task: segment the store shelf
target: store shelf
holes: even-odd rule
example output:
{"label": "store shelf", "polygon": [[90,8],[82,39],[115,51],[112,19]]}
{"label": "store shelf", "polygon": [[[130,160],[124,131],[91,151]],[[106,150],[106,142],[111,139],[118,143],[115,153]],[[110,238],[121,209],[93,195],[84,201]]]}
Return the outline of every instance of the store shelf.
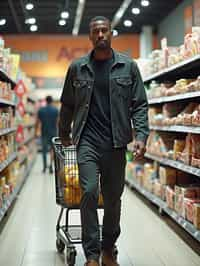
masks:
{"label": "store shelf", "polygon": [[[25,155],[21,158],[20,158],[19,162],[20,166],[27,158],[27,155]],[[18,156],[18,158],[19,158],[19,157]]]}
{"label": "store shelf", "polygon": [[30,124],[24,125],[24,129],[25,128],[35,127],[36,125],[36,123],[32,123]]}
{"label": "store shelf", "polygon": [[0,70],[0,80],[6,82],[11,83],[12,89],[16,86],[16,82],[11,79],[6,72],[1,69]]}
{"label": "store shelf", "polygon": [[13,128],[0,129],[0,136],[6,135],[12,133],[16,131],[16,128],[13,127]]}
{"label": "store shelf", "polygon": [[196,91],[194,92],[190,92],[182,94],[179,94],[171,96],[166,96],[155,98],[149,99],[148,101],[149,105],[158,104],[169,102],[181,100],[184,100],[194,98],[200,97],[200,91]]}
{"label": "store shelf", "polygon": [[17,155],[17,153],[12,153],[14,154],[10,155],[8,159],[1,163],[0,164],[0,172],[4,170],[8,165],[16,159]]}
{"label": "store shelf", "polygon": [[160,163],[164,165],[172,167],[185,172],[200,177],[200,169],[198,168],[193,167],[185,164],[181,162],[165,158],[163,158],[150,154],[146,153],[145,156],[146,158],[151,159]]}
{"label": "store shelf", "polygon": [[195,226],[176,213],[176,212],[169,208],[167,206],[166,202],[165,202],[153,194],[149,192],[143,188],[133,180],[127,179],[126,178],[126,183],[132,188],[136,189],[138,192],[144,196],[149,200],[156,205],[163,211],[168,214],[171,218],[183,228],[190,234],[198,241],[200,242],[200,231],[195,228]]}
{"label": "store shelf", "polygon": [[153,80],[157,80],[161,81],[165,80],[178,79],[182,77],[186,78],[190,78],[195,76],[199,74],[200,60],[200,55],[197,55],[193,57],[183,61],[179,63],[169,67],[156,73],[151,75],[148,77],[143,79],[143,80],[145,83],[149,82]]}
{"label": "store shelf", "polygon": [[0,223],[2,219],[10,207],[17,195],[21,189],[24,183],[32,168],[34,164],[35,160],[32,160],[32,162],[29,166],[25,172],[25,173],[21,181],[14,190],[13,192],[8,198],[3,205],[2,209],[1,207],[0,210]]}
{"label": "store shelf", "polygon": [[161,131],[176,132],[191,133],[196,134],[200,134],[200,127],[190,126],[182,126],[175,125],[171,126],[150,126],[150,129],[153,130]]}
{"label": "store shelf", "polygon": [[19,143],[18,147],[20,147],[27,144],[29,142],[35,138],[35,136],[32,136],[26,139],[26,140],[21,143]]}
{"label": "store shelf", "polygon": [[15,106],[15,103],[11,101],[1,98],[0,99],[0,104],[8,105],[11,106]]}

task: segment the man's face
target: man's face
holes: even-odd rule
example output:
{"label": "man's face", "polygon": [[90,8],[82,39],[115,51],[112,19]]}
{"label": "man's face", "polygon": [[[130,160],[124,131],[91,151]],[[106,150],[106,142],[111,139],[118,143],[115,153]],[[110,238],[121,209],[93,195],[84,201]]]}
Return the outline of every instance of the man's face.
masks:
{"label": "man's face", "polygon": [[89,38],[93,44],[94,48],[97,49],[107,49],[111,47],[111,37],[112,35],[109,22],[100,20],[98,21],[92,22],[90,25],[90,33]]}

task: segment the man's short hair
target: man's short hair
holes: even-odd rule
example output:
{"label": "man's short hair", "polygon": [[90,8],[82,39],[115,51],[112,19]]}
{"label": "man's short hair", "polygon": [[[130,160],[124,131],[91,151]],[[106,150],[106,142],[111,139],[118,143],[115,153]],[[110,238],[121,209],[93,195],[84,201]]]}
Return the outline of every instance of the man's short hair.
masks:
{"label": "man's short hair", "polygon": [[111,23],[109,19],[103,16],[97,16],[93,17],[90,21],[89,26],[91,26],[91,24],[97,21],[101,21],[108,22],[111,28]]}
{"label": "man's short hair", "polygon": [[47,104],[51,104],[53,101],[52,95],[51,97],[50,95],[46,97],[46,100]]}

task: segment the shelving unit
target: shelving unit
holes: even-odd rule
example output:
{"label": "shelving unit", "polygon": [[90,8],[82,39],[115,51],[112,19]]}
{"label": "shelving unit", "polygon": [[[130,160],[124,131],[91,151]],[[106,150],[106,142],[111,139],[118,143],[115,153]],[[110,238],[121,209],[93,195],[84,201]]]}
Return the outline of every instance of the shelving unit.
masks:
{"label": "shelving unit", "polygon": [[155,98],[149,99],[148,101],[149,105],[160,104],[168,102],[170,102],[184,100],[188,100],[194,98],[200,97],[200,92],[198,91],[193,91],[195,92],[190,92],[182,94],[179,94],[171,96],[166,96]]}
{"label": "shelving unit", "polygon": [[150,126],[150,130],[164,131],[171,132],[178,132],[187,133],[200,134],[200,127],[194,126],[183,126],[173,125],[171,126]]}
{"label": "shelving unit", "polygon": [[0,98],[0,104],[11,106],[13,106],[14,108],[15,104],[15,103],[5,99]]}
{"label": "shelving unit", "polygon": [[6,72],[1,69],[0,70],[0,80],[1,80],[5,82],[11,83],[12,88],[14,88],[16,86],[16,82],[12,79],[10,78]]}
{"label": "shelving unit", "polygon": [[12,133],[16,131],[16,128],[14,127],[12,128],[0,129],[0,136],[6,135]]}
{"label": "shelving unit", "polygon": [[0,208],[0,223],[1,221],[8,210],[12,204],[13,202],[16,198],[24,183],[32,168],[34,164],[35,160],[32,160],[31,164],[29,166],[24,174],[24,175],[21,181],[14,190],[13,192],[7,199],[4,203],[2,208]]}
{"label": "shelving unit", "polygon": [[189,222],[179,215],[174,211],[168,207],[167,206],[166,202],[165,202],[153,194],[143,188],[136,182],[134,180],[126,179],[126,182],[128,186],[134,189],[135,189],[146,198],[160,208],[160,211],[164,211],[167,214],[177,223],[190,234],[198,241],[200,242],[200,231],[195,228],[194,225]]}
{"label": "shelving unit", "polygon": [[[185,61],[179,63],[152,75],[144,79],[144,83],[147,84],[153,80],[160,82],[167,81],[173,81],[177,80],[181,78],[196,78],[200,73],[200,55],[198,55]],[[167,207],[167,203],[162,200],[153,194],[149,192],[140,186],[137,182],[133,180],[127,179],[126,182],[130,187],[135,189],[146,198],[153,203],[158,206],[160,210],[165,212],[167,214],[177,223],[197,240],[200,242],[200,231],[195,228],[194,225],[184,219],[180,216],[173,210]],[[154,155],[146,153],[145,158],[155,161],[163,165],[171,167],[182,171],[200,178],[200,169],[183,163],[179,161],[171,160],[173,159],[164,158]],[[165,103],[177,101],[189,101],[192,99],[200,99],[200,91],[196,91],[192,92],[188,92],[183,94],[179,94],[175,95],[156,98],[152,98],[148,100],[149,105],[159,105]],[[151,125],[149,129],[156,131],[171,132],[171,134],[176,133],[187,133],[200,134],[200,127],[196,126],[185,126],[179,125],[165,126],[161,126]]]}
{"label": "shelving unit", "polygon": [[35,123],[31,123],[31,124],[24,125],[24,129],[25,128],[35,127],[36,124]]}
{"label": "shelving unit", "polygon": [[4,170],[8,165],[16,159],[17,155],[16,151],[15,153],[12,154],[8,157],[9,158],[1,163],[0,164],[0,172]]}
{"label": "shelving unit", "polygon": [[198,168],[193,167],[188,165],[185,165],[184,163],[177,161],[165,158],[163,158],[153,155],[146,153],[145,156],[147,158],[158,162],[164,165],[172,167],[185,172],[196,176],[200,178],[200,169]]}
{"label": "shelving unit", "polygon": [[[149,81],[156,80],[160,81],[167,80],[178,79],[184,76],[186,78],[190,78],[194,76],[195,75],[196,77],[199,73],[200,59],[200,55],[197,55],[193,57],[183,61],[179,63],[162,70],[143,79],[145,80],[142,80],[146,83],[151,82]],[[191,72],[192,69],[192,74]]]}

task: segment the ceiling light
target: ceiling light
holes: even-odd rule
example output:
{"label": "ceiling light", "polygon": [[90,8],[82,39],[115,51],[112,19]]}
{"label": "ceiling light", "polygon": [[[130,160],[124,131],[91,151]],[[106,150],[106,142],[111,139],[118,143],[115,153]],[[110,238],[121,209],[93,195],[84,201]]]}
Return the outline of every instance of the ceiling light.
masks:
{"label": "ceiling light", "polygon": [[114,37],[117,36],[118,36],[118,31],[114,29],[112,33]]}
{"label": "ceiling light", "polygon": [[32,10],[34,7],[35,6],[31,3],[27,3],[26,6],[27,11],[28,10]]}
{"label": "ceiling light", "polygon": [[131,27],[133,23],[132,22],[131,20],[125,20],[124,22],[124,26],[129,27]]}
{"label": "ceiling light", "polygon": [[34,18],[29,18],[25,20],[25,23],[28,24],[35,24],[36,23],[36,19]]}
{"label": "ceiling light", "polygon": [[141,3],[141,5],[147,7],[145,6],[149,6],[149,4],[150,4],[148,0],[142,0]]}
{"label": "ceiling light", "polygon": [[6,24],[6,19],[0,19],[0,26],[2,26]]}
{"label": "ceiling light", "polygon": [[31,31],[34,32],[38,30],[38,26],[36,25],[31,25],[30,28]]}
{"label": "ceiling light", "polygon": [[140,14],[140,9],[138,8],[132,8],[132,13],[136,15]]}
{"label": "ceiling light", "polygon": [[67,11],[63,11],[61,14],[61,18],[64,19],[70,18],[69,17],[69,12]]}
{"label": "ceiling light", "polygon": [[66,25],[66,21],[62,19],[60,20],[59,21],[59,25],[62,26]]}

